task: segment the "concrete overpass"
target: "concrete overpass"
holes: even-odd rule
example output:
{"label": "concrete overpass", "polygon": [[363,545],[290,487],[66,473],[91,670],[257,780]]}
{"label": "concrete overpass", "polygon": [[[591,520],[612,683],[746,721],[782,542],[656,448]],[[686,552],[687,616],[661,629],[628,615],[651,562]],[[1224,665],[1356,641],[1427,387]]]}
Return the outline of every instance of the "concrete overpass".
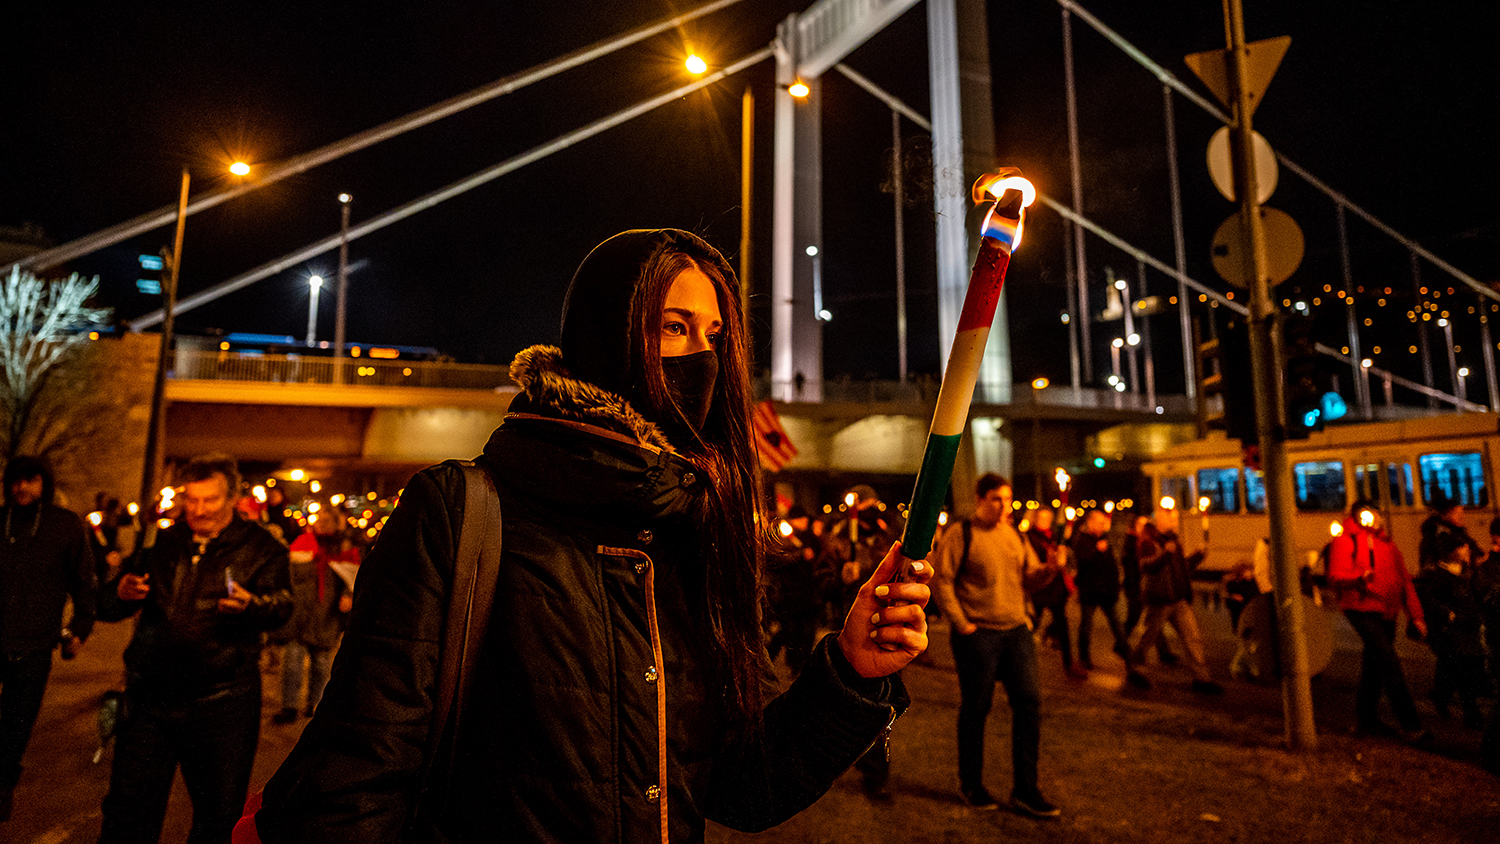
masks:
{"label": "concrete overpass", "polygon": [[[167,389],[166,454],[169,461],[212,450],[228,451],[246,462],[301,467],[318,474],[403,475],[441,460],[478,454],[517,391],[505,367],[462,364],[289,355],[267,355],[185,348],[178,350]],[[1021,496],[1041,491],[1036,478],[1050,478],[1053,467],[1062,466],[1077,478],[1093,473],[1132,475],[1140,463],[1167,446],[1192,437],[1192,408],[1183,396],[1160,396],[1148,406],[1144,396],[1063,386],[1034,389],[1023,385],[1005,392],[1011,401],[985,401],[998,390],[981,390],[969,430],[975,458],[959,468],[955,484],[966,488],[978,466],[1012,465]],[[800,454],[775,478],[785,496],[814,503],[855,479],[874,483],[896,501],[918,470],[937,390],[936,382],[834,381],[822,384],[823,401],[778,402],[776,408]]]}
{"label": "concrete overpass", "polygon": [[517,391],[505,367],[414,361],[283,355],[260,355],[179,348],[167,386],[166,454],[169,461],[212,450],[228,451],[244,461],[279,463],[295,461],[307,467],[334,466],[356,472],[414,469],[450,458],[477,455]]}

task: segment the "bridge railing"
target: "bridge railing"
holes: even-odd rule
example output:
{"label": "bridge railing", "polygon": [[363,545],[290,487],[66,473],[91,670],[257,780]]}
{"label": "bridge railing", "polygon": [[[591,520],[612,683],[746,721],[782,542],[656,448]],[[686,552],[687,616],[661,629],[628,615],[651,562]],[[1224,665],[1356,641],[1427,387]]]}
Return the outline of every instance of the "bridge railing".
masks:
{"label": "bridge railing", "polygon": [[[1149,416],[1166,415],[1177,418],[1194,415],[1196,409],[1192,398],[1176,394],[1157,394],[1153,402],[1141,393],[1058,385],[1035,391],[1029,384],[1014,384],[1008,392],[1009,400],[994,401],[983,384],[975,392],[975,402],[1012,408],[1025,415],[1031,415],[1025,408],[1065,408],[1083,411],[1127,411]],[[940,384],[936,378],[922,377],[904,382],[878,379],[830,379],[821,383],[822,403],[863,404],[888,404],[893,403],[932,404],[936,402]],[[769,397],[771,393],[770,379],[763,376],[756,379],[755,392],[757,400]],[[792,395],[798,395],[793,385]]]}
{"label": "bridge railing", "polygon": [[338,358],[289,354],[247,354],[216,350],[178,349],[174,355],[171,377],[176,380],[212,380],[310,384],[344,384],[352,386],[384,386],[492,390],[513,385],[506,366],[361,358]]}

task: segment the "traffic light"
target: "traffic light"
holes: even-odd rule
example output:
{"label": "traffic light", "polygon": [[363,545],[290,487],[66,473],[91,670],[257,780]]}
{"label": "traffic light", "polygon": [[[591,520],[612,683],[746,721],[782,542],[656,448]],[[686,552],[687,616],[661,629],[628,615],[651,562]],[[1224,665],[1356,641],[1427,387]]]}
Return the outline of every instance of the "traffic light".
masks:
{"label": "traffic light", "polygon": [[[1205,427],[1224,429],[1227,436],[1248,444],[1257,443],[1256,412],[1248,333],[1245,318],[1231,313],[1226,315],[1218,325],[1217,337],[1198,343],[1199,394],[1204,405]],[[1218,413],[1207,407],[1208,399],[1215,395],[1220,396],[1222,405]]]}
{"label": "traffic light", "polygon": [[1283,317],[1284,389],[1286,405],[1286,435],[1288,439],[1306,439],[1312,431],[1321,431],[1326,423],[1342,417],[1347,411],[1346,403],[1334,388],[1332,375],[1322,354],[1318,352],[1313,334],[1313,318],[1286,313]]}
{"label": "traffic light", "polygon": [[160,255],[141,254],[137,257],[141,268],[136,284],[138,292],[149,295],[160,295],[162,291],[161,279],[164,268],[164,258]]}

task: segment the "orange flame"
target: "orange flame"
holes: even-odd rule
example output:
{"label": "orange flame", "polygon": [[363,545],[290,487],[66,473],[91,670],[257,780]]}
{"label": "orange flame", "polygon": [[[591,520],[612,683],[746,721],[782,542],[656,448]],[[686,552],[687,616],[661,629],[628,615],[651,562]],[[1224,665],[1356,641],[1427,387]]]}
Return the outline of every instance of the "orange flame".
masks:
{"label": "orange flame", "polygon": [[972,190],[972,199],[976,204],[987,201],[998,201],[1007,190],[1018,190],[1022,195],[1022,208],[1028,207],[1034,203],[1037,193],[1033,184],[1023,176],[1018,168],[1006,167],[992,173],[988,173],[980,177],[975,183]]}
{"label": "orange flame", "polygon": [[[1004,167],[995,172],[985,174],[976,181],[972,189],[972,197],[976,205],[991,201],[992,205],[980,229],[986,237],[995,237],[1002,242],[1007,242],[1010,250],[1018,249],[1023,235],[1025,211],[1035,200],[1037,192],[1033,184],[1023,176],[1018,168]],[[997,216],[1000,201],[1009,190],[1020,193],[1021,208],[1012,222],[1008,213]]]}

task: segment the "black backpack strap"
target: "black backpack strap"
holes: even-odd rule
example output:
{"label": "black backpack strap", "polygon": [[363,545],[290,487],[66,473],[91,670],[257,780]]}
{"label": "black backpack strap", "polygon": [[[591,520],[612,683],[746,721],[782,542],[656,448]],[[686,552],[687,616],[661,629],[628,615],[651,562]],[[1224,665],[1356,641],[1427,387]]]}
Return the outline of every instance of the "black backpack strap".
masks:
{"label": "black backpack strap", "polygon": [[428,815],[427,798],[430,793],[442,798],[453,765],[452,747],[461,718],[463,703],[474,673],[474,662],[485,638],[497,583],[501,555],[502,521],[499,495],[490,472],[473,461],[460,461],[465,481],[464,509],[440,648],[434,707],[427,741],[421,792],[417,805],[419,814]]}

